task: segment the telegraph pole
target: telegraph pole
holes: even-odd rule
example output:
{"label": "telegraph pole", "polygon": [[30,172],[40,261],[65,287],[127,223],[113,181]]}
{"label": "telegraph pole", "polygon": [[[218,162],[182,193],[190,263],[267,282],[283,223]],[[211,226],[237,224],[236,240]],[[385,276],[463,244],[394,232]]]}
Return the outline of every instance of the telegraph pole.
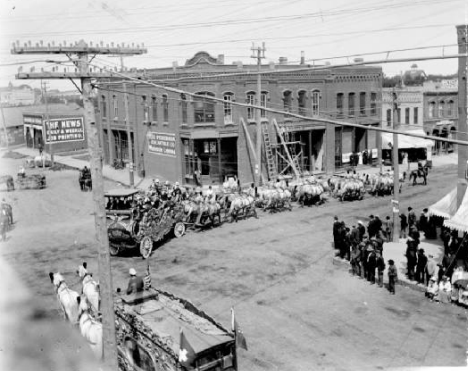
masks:
{"label": "telegraph pole", "polygon": [[[256,186],[260,186],[261,180],[262,169],[261,168],[261,158],[262,136],[261,110],[259,107],[256,111],[256,137],[257,141],[256,146],[257,157],[256,172],[256,178],[255,180]],[[265,58],[265,43],[263,42],[262,47],[255,47],[255,45],[252,45],[252,54],[251,58],[257,59],[257,66],[258,72],[262,71],[261,70],[261,59]],[[257,106],[260,107],[261,105],[261,73],[259,73],[257,75]]]}
{"label": "telegraph pole", "polygon": [[[393,195],[392,207],[393,213],[393,242],[399,242],[399,180],[399,167],[398,144],[398,134],[394,132],[393,135],[393,144],[392,151],[394,176]],[[397,130],[399,128],[398,111],[397,94],[394,89],[392,94],[393,100],[393,130]]]}
{"label": "telegraph pole", "polygon": [[[54,161],[53,150],[50,132],[51,128],[50,127],[50,120],[48,103],[47,90],[47,82],[43,81],[45,82],[41,82],[41,83],[43,90],[44,101],[46,110],[46,117],[44,135],[46,143],[47,144],[49,149],[49,154],[51,158],[51,164],[52,168],[54,165]],[[47,142],[47,129],[49,129],[49,137],[48,144]],[[44,164],[45,160],[43,160],[43,166],[44,168]]]}
{"label": "telegraph pole", "polygon": [[[459,116],[457,134],[457,139],[465,141],[468,140],[467,109],[467,56],[467,47],[468,25],[459,25],[457,28],[457,38],[459,54],[464,55],[458,58],[458,108]],[[465,194],[467,186],[468,159],[467,146],[458,145],[458,170],[457,193],[457,208],[459,208],[461,204]]]}
{"label": "telegraph pole", "polygon": [[12,46],[11,54],[66,54],[76,67],[75,71],[57,71],[56,67],[51,71],[34,72],[34,68],[28,73],[20,73],[16,74],[17,79],[69,79],[81,79],[81,89],[75,85],[82,94],[84,106],[84,119],[87,135],[91,170],[93,181],[93,191],[95,226],[98,258],[103,332],[104,362],[108,369],[114,371],[118,369],[112,281],[105,209],[104,204],[104,192],[102,168],[103,164],[102,150],[99,146],[99,137],[96,124],[94,107],[91,96],[92,92],[91,79],[116,77],[116,75],[109,71],[90,68],[88,56],[100,54],[115,55],[133,55],[146,53],[146,49],[140,47],[113,45],[93,45],[82,41],[69,45],[53,45],[43,46],[42,42],[33,46],[29,43],[21,47],[18,42]]}

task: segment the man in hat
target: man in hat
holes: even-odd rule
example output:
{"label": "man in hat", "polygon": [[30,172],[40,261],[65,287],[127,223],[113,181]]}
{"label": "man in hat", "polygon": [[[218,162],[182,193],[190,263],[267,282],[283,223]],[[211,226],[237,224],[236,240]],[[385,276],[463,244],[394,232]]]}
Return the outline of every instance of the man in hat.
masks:
{"label": "man in hat", "polygon": [[406,213],[402,213],[399,215],[400,219],[400,238],[406,238],[407,234],[408,220],[406,215],[404,214]]}
{"label": "man in hat", "polygon": [[352,250],[350,256],[350,261],[352,269],[352,274],[359,277],[361,275],[360,262],[361,256],[361,252],[359,244],[357,244],[352,247]]}
{"label": "man in hat", "polygon": [[369,217],[370,219],[367,226],[367,230],[369,237],[370,238],[374,236],[376,232],[376,227],[375,222],[374,215],[370,215]]}
{"label": "man in hat", "polygon": [[405,255],[407,259],[407,275],[410,280],[414,280],[416,263],[417,263],[417,247],[414,240],[410,237],[408,237],[407,244],[406,254]]}
{"label": "man in hat", "polygon": [[411,226],[416,224],[416,215],[412,207],[408,207],[408,226],[411,227]]}
{"label": "man in hat", "polygon": [[129,271],[130,278],[129,280],[128,287],[126,293],[129,294],[133,293],[142,292],[144,288],[144,282],[142,277],[138,276],[137,277],[136,271],[134,268],[130,268]]}
{"label": "man in hat", "polygon": [[339,243],[341,223],[338,218],[338,216],[336,216],[334,217],[333,226],[333,233],[334,249],[339,249],[340,247],[340,241]]}
{"label": "man in hat", "polygon": [[172,192],[172,200],[175,202],[180,202],[182,198],[182,191],[180,188],[179,182],[175,182],[174,188]]}
{"label": "man in hat", "polygon": [[428,209],[429,208],[424,208],[420,216],[419,221],[419,228],[423,234],[427,237],[426,235],[428,231],[429,220]]}
{"label": "man in hat", "polygon": [[372,284],[375,284],[375,276],[377,265],[377,258],[376,253],[372,246],[373,245],[368,245],[367,250],[369,252],[367,258],[367,270],[368,278],[367,276],[368,281]]}
{"label": "man in hat", "polygon": [[380,251],[376,252],[376,264],[378,276],[377,277],[377,282],[380,287],[383,287],[383,278],[385,267],[386,267],[385,262],[381,253]]}
{"label": "man in hat", "polygon": [[359,238],[361,242],[363,241],[366,230],[366,229],[362,221],[360,219],[358,222],[358,226],[357,226],[359,233]]}
{"label": "man in hat", "polygon": [[395,286],[398,279],[398,272],[393,260],[391,258],[388,262],[389,265],[388,270],[388,276],[389,280],[388,287],[389,291],[391,294],[395,294]]}
{"label": "man in hat", "polygon": [[424,249],[419,249],[417,254],[416,273],[416,281],[421,284],[425,284],[425,275],[428,259],[425,253]]}
{"label": "man in hat", "polygon": [[393,222],[390,217],[391,216],[386,216],[386,218],[384,222],[384,231],[387,242],[392,242],[393,240]]}

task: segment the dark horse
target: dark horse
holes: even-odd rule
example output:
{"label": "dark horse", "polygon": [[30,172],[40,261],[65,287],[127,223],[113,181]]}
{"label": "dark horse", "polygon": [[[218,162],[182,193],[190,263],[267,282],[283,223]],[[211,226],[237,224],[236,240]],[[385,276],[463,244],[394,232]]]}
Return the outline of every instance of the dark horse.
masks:
{"label": "dark horse", "polygon": [[424,167],[418,167],[418,169],[411,172],[409,176],[409,180],[413,179],[413,186],[417,184],[417,178],[423,178],[423,185],[427,185],[427,182],[428,168],[426,164]]}
{"label": "dark horse", "polygon": [[92,190],[92,183],[91,174],[89,170],[80,170],[79,178],[79,182],[81,191],[85,191]]}

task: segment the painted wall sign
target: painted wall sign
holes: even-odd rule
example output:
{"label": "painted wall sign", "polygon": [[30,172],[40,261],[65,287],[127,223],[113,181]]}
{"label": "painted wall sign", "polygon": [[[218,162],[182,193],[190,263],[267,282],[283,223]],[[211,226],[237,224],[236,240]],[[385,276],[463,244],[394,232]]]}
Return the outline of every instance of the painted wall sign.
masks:
{"label": "painted wall sign", "polygon": [[48,121],[44,121],[45,129],[46,143],[58,143],[76,141],[84,141],[85,137],[84,133],[84,129],[83,118],[67,118],[65,119],[53,119]]}
{"label": "painted wall sign", "polygon": [[166,156],[172,157],[176,157],[176,143],[175,134],[171,133],[149,132],[148,135],[148,149],[149,153]]}

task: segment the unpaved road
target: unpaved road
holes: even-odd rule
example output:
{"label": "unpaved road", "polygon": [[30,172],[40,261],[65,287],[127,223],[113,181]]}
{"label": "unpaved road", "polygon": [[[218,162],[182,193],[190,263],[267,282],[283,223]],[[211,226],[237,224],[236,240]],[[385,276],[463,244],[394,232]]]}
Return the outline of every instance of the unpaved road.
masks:
{"label": "unpaved road", "polygon": [[[182,238],[169,240],[152,254],[150,261],[154,285],[190,300],[230,328],[230,308],[234,307],[238,321],[247,337],[249,351],[238,350],[239,370],[361,370],[405,366],[465,366],[467,339],[467,310],[454,305],[440,305],[428,302],[421,293],[398,286],[396,296],[349,275],[346,270],[333,264],[330,242],[333,215],[338,215],[349,223],[367,219],[370,213],[386,216],[390,213],[390,197],[374,198],[367,196],[364,201],[341,203],[332,200],[325,205],[272,214],[259,212],[259,219],[249,219],[201,232],[190,232]],[[46,172],[48,187],[43,190],[0,193],[13,203],[16,224],[7,242],[0,245],[0,253],[9,263],[51,316],[59,315],[53,288],[48,277],[48,271],[61,271],[71,287],[79,290],[76,268],[82,261],[87,261],[91,271],[98,277],[91,194],[80,192],[77,181],[78,172],[70,171]],[[430,172],[428,186],[405,187],[401,199],[402,211],[411,205],[418,211],[442,197],[456,185],[456,168],[449,166]],[[140,273],[146,269],[146,262],[136,254],[112,258],[114,288],[126,286],[128,268],[135,267]],[[2,169],[8,169],[14,174],[20,161],[1,159]],[[108,181],[105,188],[117,187]]]}

